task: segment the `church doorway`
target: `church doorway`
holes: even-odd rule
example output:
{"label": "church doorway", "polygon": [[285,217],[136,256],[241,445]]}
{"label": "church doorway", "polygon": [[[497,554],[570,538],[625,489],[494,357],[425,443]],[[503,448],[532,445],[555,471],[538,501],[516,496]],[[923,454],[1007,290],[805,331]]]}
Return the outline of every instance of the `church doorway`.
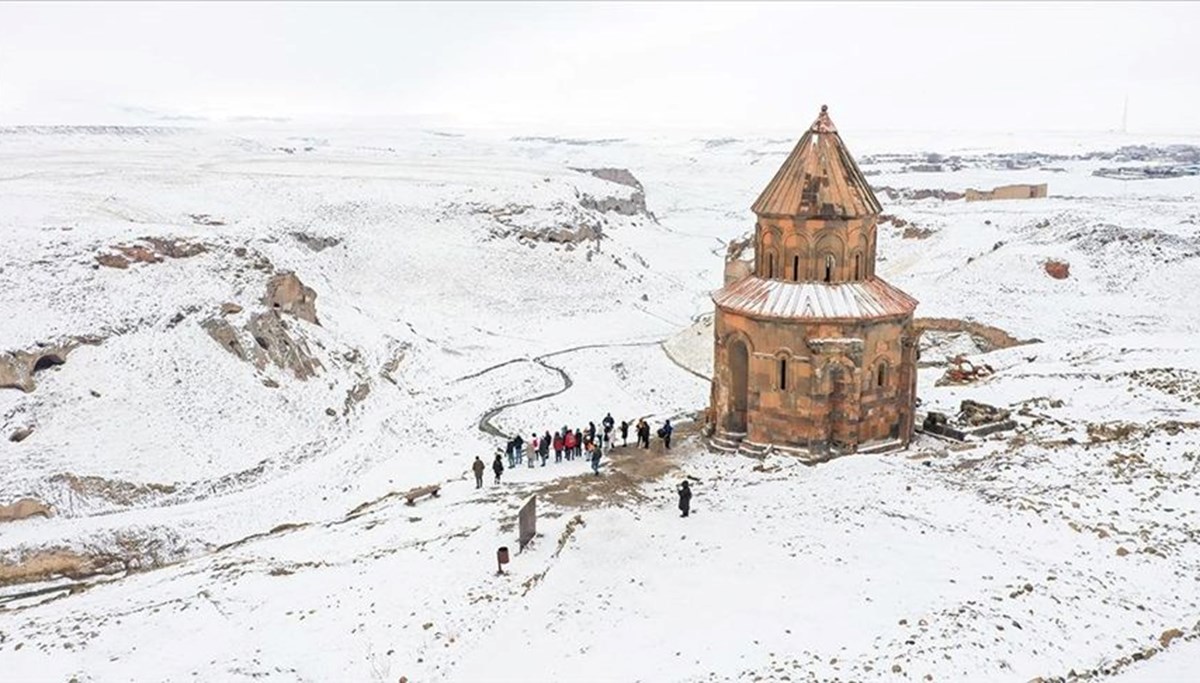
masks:
{"label": "church doorway", "polygon": [[730,412],[728,420],[728,429],[733,432],[742,433],[747,432],[748,376],[748,365],[749,355],[747,346],[741,339],[732,341],[729,348],[729,363],[731,378],[731,391]]}

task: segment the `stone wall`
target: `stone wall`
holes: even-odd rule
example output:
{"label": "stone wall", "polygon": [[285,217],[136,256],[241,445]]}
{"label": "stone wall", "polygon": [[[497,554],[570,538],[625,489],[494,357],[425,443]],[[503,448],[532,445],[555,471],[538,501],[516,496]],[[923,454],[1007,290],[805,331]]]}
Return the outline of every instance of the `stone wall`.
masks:
{"label": "stone wall", "polygon": [[973,201],[990,200],[1046,198],[1048,188],[1047,184],[1017,184],[997,187],[991,190],[983,191],[968,188],[965,193],[965,198],[968,202]]}
{"label": "stone wall", "polygon": [[[867,280],[874,277],[876,248],[877,217],[873,215],[855,219],[804,219],[766,216],[758,217],[755,236],[756,258],[755,272],[759,277],[797,281],[839,282]],[[826,279],[827,258],[832,266]]]}
{"label": "stone wall", "polygon": [[[749,318],[718,309],[714,321],[715,363],[712,414],[717,428],[727,432],[746,432],[749,442],[822,451],[834,442],[851,449],[859,444],[894,439],[906,444],[911,439],[915,388],[916,338],[911,317],[853,321],[768,321]],[[735,389],[738,343],[744,344],[748,353],[744,429]]]}

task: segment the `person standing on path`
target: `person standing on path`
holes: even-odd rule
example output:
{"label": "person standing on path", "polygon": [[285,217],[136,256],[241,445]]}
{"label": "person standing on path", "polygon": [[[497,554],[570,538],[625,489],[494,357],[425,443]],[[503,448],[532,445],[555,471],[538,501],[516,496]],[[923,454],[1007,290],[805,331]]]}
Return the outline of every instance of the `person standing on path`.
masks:
{"label": "person standing on path", "polygon": [[610,412],[602,419],[602,424],[604,432],[604,442],[609,444],[611,433],[614,427],[615,421]]}
{"label": "person standing on path", "polygon": [[690,510],[690,502],[692,494],[688,481],[684,480],[677,490],[679,497],[679,508],[681,512],[681,517],[688,517]]}
{"label": "person standing on path", "polygon": [[574,432],[568,429],[564,430],[564,448],[566,452],[566,457],[568,461],[573,460],[574,456],[574,450],[576,445]]}
{"label": "person standing on path", "polygon": [[483,478],[483,474],[485,469],[485,465],[481,459],[476,455],[472,468],[476,482],[476,488],[482,488]]}
{"label": "person standing on path", "polygon": [[555,455],[555,462],[558,463],[562,462],[564,443],[564,439],[561,432],[556,432],[553,438],[553,443],[552,443]]}
{"label": "person standing on path", "polygon": [[602,447],[597,443],[593,443],[591,453],[591,465],[594,475],[598,476],[599,472],[600,462],[602,454]]}
{"label": "person standing on path", "polygon": [[673,430],[669,420],[666,420],[658,432],[660,437],[663,439],[665,449],[670,450],[670,443]]}
{"label": "person standing on path", "polygon": [[627,438],[630,426],[628,421],[623,420],[620,424],[620,430],[622,441],[622,446],[627,448]]}
{"label": "person standing on path", "polygon": [[[512,442],[510,442],[506,449],[506,453],[508,464],[509,469],[515,467],[515,455]],[[499,450],[497,450],[497,454],[499,454]]]}
{"label": "person standing on path", "polygon": [[548,460],[551,447],[552,439],[548,430],[547,430],[541,439],[539,444],[541,457],[544,462]]}
{"label": "person standing on path", "polygon": [[643,419],[639,419],[637,429],[638,441],[638,445],[649,450],[650,432],[649,424]]}
{"label": "person standing on path", "polygon": [[583,432],[577,428],[575,432],[575,457],[582,457],[582,449],[584,441],[583,438]]}
{"label": "person standing on path", "polygon": [[504,466],[499,453],[497,453],[493,462],[492,468],[495,476],[495,484],[499,484],[501,480],[501,476],[504,470]]}

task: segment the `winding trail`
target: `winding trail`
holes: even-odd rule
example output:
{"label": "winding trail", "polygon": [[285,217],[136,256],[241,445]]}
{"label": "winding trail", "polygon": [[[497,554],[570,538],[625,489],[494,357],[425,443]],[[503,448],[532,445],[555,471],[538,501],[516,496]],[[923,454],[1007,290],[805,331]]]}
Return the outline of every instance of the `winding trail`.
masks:
{"label": "winding trail", "polygon": [[580,345],[552,352],[531,358],[515,358],[489,367],[477,372],[457,378],[456,382],[477,378],[495,370],[518,363],[532,363],[558,374],[564,383],[561,388],[531,397],[499,405],[489,410],[482,415],[478,423],[478,429],[487,434],[504,440],[509,436],[497,428],[492,421],[505,410],[560,395],[573,387],[573,378],[562,368],[545,361],[550,358],[589,349],[635,347],[662,346],[665,338],[651,341]]}

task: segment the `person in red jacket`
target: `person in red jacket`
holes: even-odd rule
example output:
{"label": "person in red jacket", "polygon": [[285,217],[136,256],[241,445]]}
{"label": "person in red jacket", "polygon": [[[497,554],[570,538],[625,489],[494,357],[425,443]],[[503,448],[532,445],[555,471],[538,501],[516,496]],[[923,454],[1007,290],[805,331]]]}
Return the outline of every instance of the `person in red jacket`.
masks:
{"label": "person in red jacket", "polygon": [[564,445],[564,439],[561,432],[556,432],[553,438],[553,447],[555,454],[555,462],[558,463],[562,462],[562,456]]}
{"label": "person in red jacket", "polygon": [[565,435],[563,438],[563,445],[567,452],[567,456],[568,460],[572,460],[575,452],[576,444],[575,434],[571,430],[567,430]]}

